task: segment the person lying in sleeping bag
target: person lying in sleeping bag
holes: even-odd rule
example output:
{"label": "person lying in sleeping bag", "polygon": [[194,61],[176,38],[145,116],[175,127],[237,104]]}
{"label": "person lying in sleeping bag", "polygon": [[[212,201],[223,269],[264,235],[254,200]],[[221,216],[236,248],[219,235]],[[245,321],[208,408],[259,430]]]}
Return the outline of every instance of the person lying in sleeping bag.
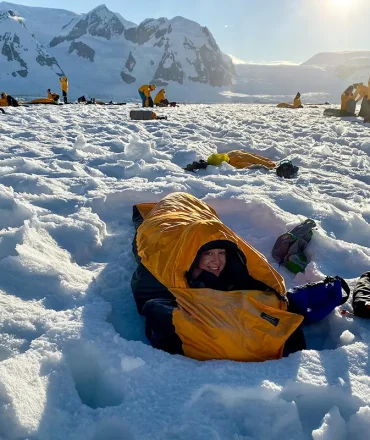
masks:
{"label": "person lying in sleeping bag", "polygon": [[305,341],[300,329],[303,317],[288,311],[284,281],[261,254],[222,223],[213,208],[187,193],[172,193],[156,204],[140,204],[134,206],[133,222],[137,230],[133,243],[133,249],[138,265],[133,275],[131,285],[138,312],[146,318],[146,334],[153,347],[175,354],[181,354],[198,360],[219,359],[229,359],[239,361],[262,361],[281,358],[285,354],[305,348]]}

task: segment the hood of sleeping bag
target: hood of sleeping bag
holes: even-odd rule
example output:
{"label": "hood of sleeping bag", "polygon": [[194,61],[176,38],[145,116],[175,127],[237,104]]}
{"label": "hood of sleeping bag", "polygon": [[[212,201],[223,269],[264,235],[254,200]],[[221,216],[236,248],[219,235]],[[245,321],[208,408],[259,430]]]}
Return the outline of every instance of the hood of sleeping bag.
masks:
{"label": "hood of sleeping bag", "polygon": [[[264,256],[246,242],[221,222],[213,208],[188,193],[172,193],[156,204],[135,205],[145,221],[137,229],[136,243],[137,251],[142,263],[150,273],[175,296],[178,307],[174,310],[172,318],[175,329],[182,342],[182,347],[185,355],[199,360],[216,359],[229,359],[243,361],[261,361],[281,358],[285,342],[301,323],[303,318],[299,315],[287,312],[286,291],[283,278],[269,265]],[[251,277],[272,289],[267,291],[257,290],[242,290],[224,291],[207,288],[190,288],[186,275],[192,267],[202,247],[211,242],[220,241],[229,242],[231,247],[240,251],[244,257],[244,262]]]}

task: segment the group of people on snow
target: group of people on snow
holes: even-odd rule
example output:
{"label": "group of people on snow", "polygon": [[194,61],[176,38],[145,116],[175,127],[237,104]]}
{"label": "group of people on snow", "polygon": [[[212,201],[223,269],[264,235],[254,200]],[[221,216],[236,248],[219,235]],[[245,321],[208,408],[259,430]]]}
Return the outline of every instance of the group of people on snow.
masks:
{"label": "group of people on snow", "polygon": [[[61,87],[64,105],[68,103],[67,95],[68,93],[68,80],[66,76],[65,75],[58,79],[59,80]],[[47,91],[47,99],[48,99],[54,102],[58,102],[60,96],[56,93],[52,93],[50,88]]]}
{"label": "group of people on snow", "polygon": [[[59,80],[61,87],[64,105],[68,103],[67,95],[68,93],[68,80],[66,76],[65,75],[58,79]],[[52,93],[50,88],[47,91],[47,98],[55,102],[58,102],[60,96],[56,93]]]}
{"label": "group of people on snow", "polygon": [[[354,116],[355,104],[362,100],[361,108],[358,116],[364,117],[364,122],[370,122],[370,77],[367,86],[362,83],[358,83],[351,85],[342,93],[341,98],[341,116]],[[350,110],[349,108],[351,104],[353,108]]]}
{"label": "group of people on snow", "polygon": [[[59,99],[59,94],[52,92],[50,88],[47,91],[47,98],[41,98],[31,101],[31,103],[57,103]],[[14,98],[6,93],[2,91],[0,101],[0,107],[13,106],[19,106],[19,102]],[[68,90],[68,79],[64,74],[59,80],[61,85],[63,100],[66,105],[68,102],[67,98]]]}
{"label": "group of people on snow", "polygon": [[141,86],[138,90],[139,95],[142,101],[142,107],[148,108],[149,107],[154,107],[154,105],[160,107],[165,107],[170,106],[175,107],[177,102],[170,102],[166,99],[165,94],[165,89],[161,88],[156,95],[153,102],[151,94],[152,91],[156,90],[156,85],[152,84],[146,84]]}

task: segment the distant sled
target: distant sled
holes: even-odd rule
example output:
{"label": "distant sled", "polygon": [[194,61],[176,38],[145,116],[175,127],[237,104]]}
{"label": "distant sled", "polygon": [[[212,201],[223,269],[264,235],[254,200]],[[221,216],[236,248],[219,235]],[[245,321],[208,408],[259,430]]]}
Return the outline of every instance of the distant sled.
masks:
{"label": "distant sled", "polygon": [[130,119],[133,120],[159,120],[163,119],[166,120],[168,116],[159,116],[154,112],[147,110],[131,110],[130,113]]}

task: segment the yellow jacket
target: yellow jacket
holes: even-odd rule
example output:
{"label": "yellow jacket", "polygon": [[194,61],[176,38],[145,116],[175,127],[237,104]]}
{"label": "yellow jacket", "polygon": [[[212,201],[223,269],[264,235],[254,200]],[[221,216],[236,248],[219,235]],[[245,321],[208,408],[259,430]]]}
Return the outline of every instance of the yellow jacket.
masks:
{"label": "yellow jacket", "polygon": [[357,102],[364,98],[366,96],[368,96],[370,99],[370,85],[369,87],[362,84],[359,84],[355,91],[353,99],[357,100],[355,101]]}
{"label": "yellow jacket", "polygon": [[50,100],[54,100],[53,101],[59,98],[59,95],[57,94],[48,92],[48,96],[46,97]]}
{"label": "yellow jacket", "polygon": [[341,109],[342,111],[346,111],[347,110],[347,106],[348,102],[353,100],[354,99],[354,95],[352,94],[349,95],[345,93],[344,92],[341,96]]}
{"label": "yellow jacket", "polygon": [[[142,204],[137,206],[144,221],[138,229],[136,239],[137,249],[142,263],[158,281],[164,285],[175,296],[178,306],[171,315],[176,334],[181,338],[184,355],[199,360],[216,359],[229,359],[237,361],[261,361],[281,358],[285,342],[301,323],[304,317],[287,312],[287,305],[285,301],[286,290],[283,278],[269,265],[264,256],[238,236],[220,221],[215,211],[208,205],[188,193],[172,193],[156,204]],[[248,271],[253,278],[263,282],[276,291],[243,290],[227,292],[214,290],[207,288],[195,289],[188,286],[185,274],[191,267],[200,248],[207,243],[215,240],[227,240],[236,244],[246,257]]]}
{"label": "yellow jacket", "polygon": [[207,162],[210,165],[216,166],[221,165],[222,162],[226,162],[238,169],[247,168],[254,165],[262,165],[268,168],[276,168],[276,163],[265,157],[252,153],[245,152],[240,150],[234,150],[227,153],[215,153],[208,157]]}
{"label": "yellow jacket", "polygon": [[165,98],[165,90],[163,89],[161,89],[157,94],[154,100],[154,104],[160,104]]}
{"label": "yellow jacket", "polygon": [[143,92],[146,97],[150,97],[151,95],[151,89],[150,85],[145,85],[141,86],[138,90],[142,92]]}
{"label": "yellow jacket", "polygon": [[60,83],[61,83],[61,87],[62,91],[66,92],[67,94],[68,90],[68,80],[66,76],[63,76],[63,77],[59,79]]}
{"label": "yellow jacket", "polygon": [[299,97],[295,97],[294,100],[293,104],[293,108],[298,108],[302,105],[301,103],[301,99]]}
{"label": "yellow jacket", "polygon": [[0,107],[7,106],[9,105],[8,102],[6,95],[5,97],[1,97],[0,100]]}

